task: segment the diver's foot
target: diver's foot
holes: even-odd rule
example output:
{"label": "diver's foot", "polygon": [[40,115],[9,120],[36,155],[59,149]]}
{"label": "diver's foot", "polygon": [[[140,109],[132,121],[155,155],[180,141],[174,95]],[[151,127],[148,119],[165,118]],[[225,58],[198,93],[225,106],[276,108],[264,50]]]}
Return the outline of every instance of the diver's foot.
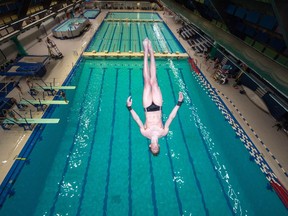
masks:
{"label": "diver's foot", "polygon": [[147,38],[145,38],[143,42],[143,47],[145,52],[147,52],[149,48],[148,49],[149,39]]}
{"label": "diver's foot", "polygon": [[154,53],[154,51],[152,47],[151,41],[149,39],[148,42],[148,47],[150,54],[153,53]]}

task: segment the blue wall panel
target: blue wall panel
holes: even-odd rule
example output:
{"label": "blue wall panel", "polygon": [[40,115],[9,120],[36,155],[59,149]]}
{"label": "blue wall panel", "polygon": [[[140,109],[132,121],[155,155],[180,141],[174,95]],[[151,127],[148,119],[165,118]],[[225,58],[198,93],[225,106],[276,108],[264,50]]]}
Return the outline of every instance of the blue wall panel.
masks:
{"label": "blue wall panel", "polygon": [[267,43],[269,39],[269,38],[268,34],[263,32],[259,32],[256,36],[256,40],[262,43]]}
{"label": "blue wall panel", "polygon": [[253,28],[247,26],[245,30],[245,33],[250,36],[253,37],[255,36],[256,32],[257,31]]}
{"label": "blue wall panel", "polygon": [[247,9],[241,8],[237,8],[236,13],[235,11],[235,16],[236,16],[242,19],[245,17],[247,11],[245,10]]}
{"label": "blue wall panel", "polygon": [[230,4],[231,5],[228,5],[225,11],[229,14],[234,15],[234,14],[236,7],[235,6]]}
{"label": "blue wall panel", "polygon": [[277,21],[275,17],[265,15],[263,16],[262,17],[259,22],[259,25],[270,30],[274,29],[276,27],[277,23]]}
{"label": "blue wall panel", "polygon": [[259,20],[260,16],[260,13],[252,11],[248,11],[250,12],[247,12],[246,19],[248,21],[252,23],[253,23],[257,24]]}
{"label": "blue wall panel", "polygon": [[282,40],[277,39],[275,38],[271,38],[269,43],[270,45],[271,46],[276,50],[279,52],[280,52],[284,49],[285,49],[286,46],[284,41]]}

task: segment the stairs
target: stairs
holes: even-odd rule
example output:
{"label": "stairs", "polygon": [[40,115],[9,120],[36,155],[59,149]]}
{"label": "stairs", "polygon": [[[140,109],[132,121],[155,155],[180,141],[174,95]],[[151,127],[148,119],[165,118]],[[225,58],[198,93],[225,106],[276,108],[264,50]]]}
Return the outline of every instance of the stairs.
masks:
{"label": "stairs", "polygon": [[255,92],[261,99],[267,92],[265,89],[261,88],[258,87],[255,91]]}

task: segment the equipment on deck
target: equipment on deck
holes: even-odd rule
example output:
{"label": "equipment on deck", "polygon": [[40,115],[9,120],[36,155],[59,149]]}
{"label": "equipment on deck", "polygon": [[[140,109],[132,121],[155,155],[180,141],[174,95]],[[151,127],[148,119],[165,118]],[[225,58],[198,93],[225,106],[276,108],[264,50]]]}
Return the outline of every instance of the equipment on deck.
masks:
{"label": "equipment on deck", "polygon": [[59,59],[63,58],[63,54],[60,51],[56,45],[54,41],[52,41],[48,36],[46,42],[49,54],[51,57],[51,58],[55,59]]}

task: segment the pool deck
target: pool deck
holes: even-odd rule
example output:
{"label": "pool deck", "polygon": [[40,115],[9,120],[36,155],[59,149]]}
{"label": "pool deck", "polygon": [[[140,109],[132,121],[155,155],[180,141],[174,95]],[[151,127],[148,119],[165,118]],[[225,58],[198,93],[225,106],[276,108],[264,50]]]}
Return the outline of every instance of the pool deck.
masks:
{"label": "pool deck", "polygon": [[[182,27],[174,21],[173,17],[167,17],[160,11],[160,15],[192,58],[196,60],[197,64],[212,86],[217,89],[218,94],[225,103],[239,123],[253,142],[285,187],[288,188],[288,178],[285,174],[288,170],[288,135],[282,130],[277,131],[277,127],[273,127],[276,122],[274,118],[263,111],[259,108],[245,95],[239,93],[239,89],[236,89],[232,86],[234,82],[231,80],[225,85],[218,84],[211,75],[215,72],[209,66],[214,63],[210,61],[205,62],[203,57],[197,54],[190,48],[188,43],[177,34],[177,29]],[[43,79],[47,83],[56,82],[59,87],[68,75],[96,30],[103,20],[107,12],[103,9],[96,19],[90,20],[92,25],[90,29],[81,36],[73,39],[65,40],[57,39],[50,37],[56,44],[65,58],[58,60],[51,60],[47,67],[47,72]],[[11,130],[0,130],[0,182],[2,182],[23,147],[31,134],[31,131],[26,131],[15,125]],[[27,50],[29,55],[47,55],[48,51],[44,40]],[[31,99],[28,94],[28,87],[24,79],[19,83],[23,93],[22,98]],[[14,97],[19,100],[19,93],[15,88],[7,97]],[[35,118],[40,118],[44,114],[35,110],[33,114]],[[34,80],[33,82],[37,82],[41,84],[41,82]],[[45,99],[49,100],[49,96]]]}

